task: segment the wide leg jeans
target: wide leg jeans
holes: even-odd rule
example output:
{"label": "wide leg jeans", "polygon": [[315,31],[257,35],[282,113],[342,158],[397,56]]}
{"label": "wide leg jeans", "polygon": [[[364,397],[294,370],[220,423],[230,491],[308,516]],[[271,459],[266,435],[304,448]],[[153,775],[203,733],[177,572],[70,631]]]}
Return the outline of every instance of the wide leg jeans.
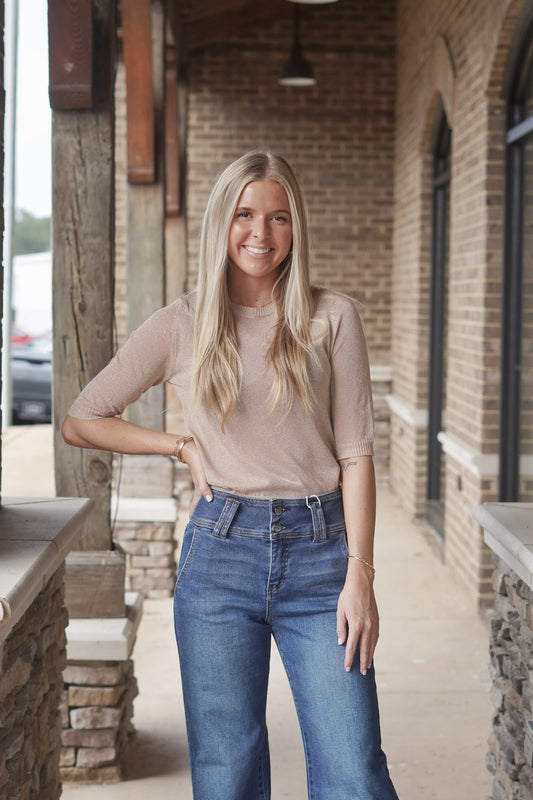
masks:
{"label": "wide leg jeans", "polygon": [[236,496],[215,490],[212,504],[201,498],[185,531],[175,593],[175,626],[179,652],[194,796],[195,800],[270,800],[270,772],[268,738],[265,715],[271,641],[273,635],[290,682],[303,737],[310,800],[398,800],[381,746],[378,705],[373,667],[362,677],[356,663],[348,674],[343,668],[344,648],[336,642],[336,606],[345,579],[347,554],[341,490],[307,498],[268,500]]}

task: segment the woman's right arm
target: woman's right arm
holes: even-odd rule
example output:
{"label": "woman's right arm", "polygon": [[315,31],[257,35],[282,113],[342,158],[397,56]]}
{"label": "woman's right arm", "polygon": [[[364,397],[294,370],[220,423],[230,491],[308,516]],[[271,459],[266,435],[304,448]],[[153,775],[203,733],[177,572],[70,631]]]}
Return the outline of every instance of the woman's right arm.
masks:
{"label": "woman's right arm", "polygon": [[95,419],[81,419],[67,415],[62,426],[62,434],[65,441],[71,445],[84,448],[108,450],[119,453],[173,455],[178,437],[172,434],[148,429],[116,417],[102,417]]}
{"label": "woman's right arm", "polygon": [[[64,440],[70,445],[90,449],[98,449],[127,454],[165,455],[170,456],[175,455],[177,443],[182,437],[173,434],[146,428],[116,417],[103,417],[87,420],[67,415],[61,429]],[[193,439],[184,445],[181,453],[183,461],[189,467],[195,488],[193,502],[195,506],[202,495],[210,502],[212,495],[196,445]]]}

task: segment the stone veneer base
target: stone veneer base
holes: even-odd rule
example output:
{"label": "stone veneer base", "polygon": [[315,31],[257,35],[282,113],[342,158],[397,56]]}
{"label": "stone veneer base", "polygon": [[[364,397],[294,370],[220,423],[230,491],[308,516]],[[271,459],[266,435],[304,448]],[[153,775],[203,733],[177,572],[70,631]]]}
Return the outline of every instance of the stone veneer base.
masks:
{"label": "stone veneer base", "polygon": [[475,508],[475,517],[485,528],[485,540],[493,551],[496,569],[493,576],[495,614],[491,620],[490,661],[489,669],[492,681],[492,699],[495,711],[487,758],[487,766],[494,777],[491,800],[531,800],[533,794],[533,503],[488,503]]}
{"label": "stone veneer base", "polygon": [[130,658],[142,612],[142,597],[137,593],[125,593],[127,617],[122,619],[73,619],[67,629],[67,664],[64,674],[64,688],[61,706],[62,721],[60,774],[63,781],[90,782],[107,782],[121,780],[124,750],[128,737],[133,731],[133,701],[138,692],[133,662]]}
{"label": "stone veneer base", "polygon": [[5,640],[0,657],[0,798],[43,798],[57,800],[61,793],[59,772],[61,721],[59,710],[62,688],[62,671],[66,660],[64,631],[68,616],[64,605],[64,563],[53,575]]}

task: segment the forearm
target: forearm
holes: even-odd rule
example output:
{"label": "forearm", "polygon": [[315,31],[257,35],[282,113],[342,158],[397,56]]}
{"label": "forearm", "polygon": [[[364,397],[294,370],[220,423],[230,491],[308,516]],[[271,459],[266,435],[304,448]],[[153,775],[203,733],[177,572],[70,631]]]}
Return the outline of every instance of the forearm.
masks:
{"label": "forearm", "polygon": [[[373,553],[376,510],[376,494],[374,469],[372,456],[362,456],[341,460],[343,503],[346,528],[347,542],[350,554],[355,555],[373,565]],[[349,571],[357,569],[357,559],[349,559],[348,567]]]}
{"label": "forearm", "polygon": [[373,590],[374,569],[373,564],[373,552],[376,500],[374,468],[371,455],[341,460],[343,499],[347,540],[349,554],[345,584],[339,598],[337,613],[337,629],[339,644],[345,644],[345,653],[344,664],[346,670],[350,671],[359,645],[359,667],[362,674],[366,673],[371,664],[379,633],[379,616]]}
{"label": "forearm", "polygon": [[99,449],[128,454],[149,454],[174,455],[178,435],[144,428],[117,417],[106,417],[90,420],[83,420],[67,415],[62,425],[62,434],[65,441],[70,445],[91,449]]}

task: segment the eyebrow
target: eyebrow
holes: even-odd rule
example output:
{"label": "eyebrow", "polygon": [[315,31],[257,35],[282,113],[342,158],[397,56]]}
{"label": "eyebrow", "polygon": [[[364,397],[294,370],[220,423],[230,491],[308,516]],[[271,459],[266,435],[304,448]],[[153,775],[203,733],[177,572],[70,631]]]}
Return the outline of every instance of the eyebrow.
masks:
{"label": "eyebrow", "polygon": [[[270,212],[268,213],[273,214],[283,213],[290,216],[290,211],[287,209],[277,209]],[[254,209],[250,207],[241,205],[236,208],[236,211],[253,211]]]}

